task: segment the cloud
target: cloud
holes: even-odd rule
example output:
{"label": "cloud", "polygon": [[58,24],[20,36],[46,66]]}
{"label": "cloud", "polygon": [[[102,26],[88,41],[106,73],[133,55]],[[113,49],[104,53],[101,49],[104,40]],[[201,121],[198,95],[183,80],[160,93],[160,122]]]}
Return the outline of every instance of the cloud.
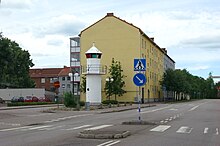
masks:
{"label": "cloud", "polygon": [[43,37],[47,35],[58,35],[71,36],[77,34],[85,27],[85,23],[80,20],[75,17],[76,16],[70,15],[65,14],[60,16],[54,17],[47,22],[46,22],[43,24],[37,24],[37,26],[34,26],[33,29],[34,35],[37,37]]}
{"label": "cloud", "polygon": [[208,50],[217,51],[215,50],[220,50],[220,35],[216,36],[208,36],[208,34],[205,36],[201,36],[197,38],[187,39],[181,42],[181,45],[186,48],[199,48]]}
{"label": "cloud", "polygon": [[32,5],[32,1],[30,0],[2,0],[1,4],[1,8],[6,9],[16,9],[21,10],[30,9],[30,8]]}
{"label": "cloud", "polygon": [[58,39],[50,39],[52,40],[48,40],[47,43],[49,45],[57,46],[61,46],[63,43],[63,41]]}

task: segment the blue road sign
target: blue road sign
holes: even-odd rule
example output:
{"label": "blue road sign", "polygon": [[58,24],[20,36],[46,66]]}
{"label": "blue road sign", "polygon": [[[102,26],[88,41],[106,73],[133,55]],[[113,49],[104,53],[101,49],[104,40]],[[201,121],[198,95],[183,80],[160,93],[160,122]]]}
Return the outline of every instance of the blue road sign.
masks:
{"label": "blue road sign", "polygon": [[146,84],[146,79],[145,75],[141,73],[138,73],[134,75],[133,80],[134,84],[137,86],[142,86]]}
{"label": "blue road sign", "polygon": [[134,59],[134,71],[146,71],[146,59]]}

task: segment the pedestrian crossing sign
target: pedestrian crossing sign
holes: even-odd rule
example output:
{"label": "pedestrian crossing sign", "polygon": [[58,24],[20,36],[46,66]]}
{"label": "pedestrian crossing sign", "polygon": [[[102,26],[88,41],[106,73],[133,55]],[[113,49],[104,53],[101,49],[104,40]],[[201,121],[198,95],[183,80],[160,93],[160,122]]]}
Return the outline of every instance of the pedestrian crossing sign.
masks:
{"label": "pedestrian crossing sign", "polygon": [[146,71],[146,59],[134,59],[134,71]]}

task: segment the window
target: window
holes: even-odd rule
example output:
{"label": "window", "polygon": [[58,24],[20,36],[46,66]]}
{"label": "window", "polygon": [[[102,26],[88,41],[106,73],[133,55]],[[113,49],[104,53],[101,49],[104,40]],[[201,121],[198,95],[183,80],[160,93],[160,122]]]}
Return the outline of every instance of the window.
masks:
{"label": "window", "polygon": [[65,84],[62,84],[62,88],[65,88]]}
{"label": "window", "polygon": [[45,78],[41,78],[41,83],[45,83]]}
{"label": "window", "polygon": [[65,77],[62,77],[62,80],[65,81]]}
{"label": "window", "polygon": [[50,83],[53,83],[54,82],[54,78],[50,78]]}
{"label": "window", "polygon": [[72,78],[68,76],[67,79],[68,81]]}

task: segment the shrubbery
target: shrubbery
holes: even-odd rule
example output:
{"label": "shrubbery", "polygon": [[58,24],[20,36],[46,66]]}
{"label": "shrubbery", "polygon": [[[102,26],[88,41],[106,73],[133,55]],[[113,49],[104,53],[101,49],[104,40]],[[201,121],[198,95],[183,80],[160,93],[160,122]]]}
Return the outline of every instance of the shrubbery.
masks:
{"label": "shrubbery", "polygon": [[23,106],[36,105],[42,105],[51,104],[55,104],[55,102],[13,102],[11,103],[7,103],[8,108],[9,107],[14,106]]}
{"label": "shrubbery", "polygon": [[118,104],[118,101],[116,100],[105,100],[101,103],[104,104],[108,104],[106,105],[111,104]]}
{"label": "shrubbery", "polygon": [[71,93],[70,92],[66,92],[64,95],[64,104],[66,107],[70,107],[75,108],[77,104],[77,101],[76,96],[75,96]]}

